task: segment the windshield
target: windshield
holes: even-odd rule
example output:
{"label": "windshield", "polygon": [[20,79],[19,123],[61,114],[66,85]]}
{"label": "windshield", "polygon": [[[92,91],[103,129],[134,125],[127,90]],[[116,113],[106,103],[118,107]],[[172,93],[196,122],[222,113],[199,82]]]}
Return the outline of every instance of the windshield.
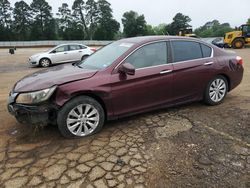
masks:
{"label": "windshield", "polygon": [[135,44],[131,43],[126,43],[119,41],[111,43],[107,46],[104,47],[96,52],[85,60],[79,63],[81,64],[77,65],[83,68],[100,69],[103,69],[109,66],[118,58],[123,54],[130,48]]}

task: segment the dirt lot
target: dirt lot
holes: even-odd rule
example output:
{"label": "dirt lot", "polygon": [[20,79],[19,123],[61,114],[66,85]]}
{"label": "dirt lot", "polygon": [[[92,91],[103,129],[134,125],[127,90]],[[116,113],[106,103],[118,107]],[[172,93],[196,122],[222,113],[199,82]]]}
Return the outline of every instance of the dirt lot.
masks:
{"label": "dirt lot", "polygon": [[189,187],[250,187],[250,49],[237,50],[237,53],[244,58],[245,76],[242,84],[228,95],[224,103],[219,106],[211,107],[198,103],[162,110],[107,123],[102,132],[87,138],[75,140],[67,140],[59,135],[57,127],[50,126],[38,129],[19,124],[7,113],[6,102],[9,90],[17,80],[27,74],[38,70],[38,68],[28,68],[26,61],[30,55],[43,49],[18,49],[15,55],[8,55],[6,50],[0,49],[0,119],[1,124],[0,137],[0,187],[53,187],[57,186],[66,187]]}

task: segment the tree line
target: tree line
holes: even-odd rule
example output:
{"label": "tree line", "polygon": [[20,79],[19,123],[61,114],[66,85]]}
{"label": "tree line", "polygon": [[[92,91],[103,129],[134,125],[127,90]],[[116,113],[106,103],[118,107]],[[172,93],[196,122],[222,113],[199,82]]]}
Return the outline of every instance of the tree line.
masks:
{"label": "tree line", "polygon": [[14,8],[11,7],[9,0],[0,0],[0,40],[3,41],[19,40],[17,41],[28,40],[54,40],[58,39],[67,40],[84,40],[82,39],[90,40],[94,39],[99,40],[112,40],[118,32],[121,24],[114,19],[110,3],[105,0],[87,0],[86,2],[83,0],[75,0],[71,9],[67,3],[63,3],[56,14],[57,16],[53,18],[52,7],[44,0],[33,0],[30,5],[23,0],[15,3]]}
{"label": "tree line", "polygon": [[[22,0],[15,3],[13,8],[8,0],[0,0],[0,41],[17,41],[40,40],[109,40],[118,39],[124,37],[128,37],[150,35],[177,35],[181,29],[190,28],[191,17],[178,12],[174,17],[172,22],[168,24],[163,23],[157,26],[148,25],[143,14],[141,15],[134,11],[125,12],[122,17],[123,31],[120,31],[120,24],[113,16],[113,11],[109,2],[105,0],[75,0],[71,8],[67,3],[62,3],[54,17],[52,12],[52,8],[46,0],[33,0],[30,5]],[[213,20],[200,27],[194,31],[198,36],[205,37],[214,37],[223,36],[225,32],[233,30],[228,23],[224,23],[220,24],[218,20]],[[250,24],[250,17],[248,21]]]}

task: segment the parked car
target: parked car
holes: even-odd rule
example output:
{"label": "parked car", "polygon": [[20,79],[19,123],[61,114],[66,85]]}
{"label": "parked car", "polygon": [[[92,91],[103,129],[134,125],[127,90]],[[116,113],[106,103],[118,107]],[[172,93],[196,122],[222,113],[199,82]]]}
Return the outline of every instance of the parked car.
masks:
{"label": "parked car", "polygon": [[233,53],[228,52],[194,38],[162,36],[157,36],[153,37],[142,37],[123,39],[115,42],[103,48],[83,61],[77,64],[66,64],[43,70],[25,77],[16,83],[13,89],[10,93],[8,107],[10,113],[14,115],[19,122],[28,124],[50,122],[56,122],[61,133],[66,137],[82,137],[96,133],[103,127],[105,121],[115,119],[156,109],[168,107],[194,101],[204,100],[208,105],[216,105],[222,103],[228,92],[232,90],[239,85],[243,77],[243,62],[242,58]]}
{"label": "parked car", "polygon": [[223,39],[224,38],[215,38],[212,42],[212,44],[220,48],[224,48],[224,44],[225,46]]}
{"label": "parked car", "polygon": [[80,61],[84,59],[96,51],[94,48],[91,48],[87,46],[79,44],[63,44],[55,47],[45,52],[36,54],[30,57],[28,61],[29,65],[33,66],[37,66],[48,67],[53,64],[63,63]]}

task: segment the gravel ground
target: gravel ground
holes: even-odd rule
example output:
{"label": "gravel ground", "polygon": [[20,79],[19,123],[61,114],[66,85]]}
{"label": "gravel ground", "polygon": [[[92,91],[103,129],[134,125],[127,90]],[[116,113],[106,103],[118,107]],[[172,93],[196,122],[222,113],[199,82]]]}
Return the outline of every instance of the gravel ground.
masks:
{"label": "gravel ground", "polygon": [[20,125],[7,113],[6,104],[8,93],[15,82],[26,74],[37,71],[39,68],[29,68],[26,63],[28,57],[32,54],[47,49],[18,49],[15,55],[9,55],[7,49],[0,49],[0,120],[1,124],[0,137],[0,187],[96,187],[100,188],[109,187],[213,187],[239,187],[246,188],[250,187],[250,84],[250,48],[235,51],[244,58],[245,73],[243,82],[238,88],[229,93],[223,104],[213,107],[206,106],[202,103],[195,103],[139,115],[107,123],[103,130],[99,133],[88,138],[68,140],[60,136],[57,127],[49,126],[37,129],[27,125]]}

